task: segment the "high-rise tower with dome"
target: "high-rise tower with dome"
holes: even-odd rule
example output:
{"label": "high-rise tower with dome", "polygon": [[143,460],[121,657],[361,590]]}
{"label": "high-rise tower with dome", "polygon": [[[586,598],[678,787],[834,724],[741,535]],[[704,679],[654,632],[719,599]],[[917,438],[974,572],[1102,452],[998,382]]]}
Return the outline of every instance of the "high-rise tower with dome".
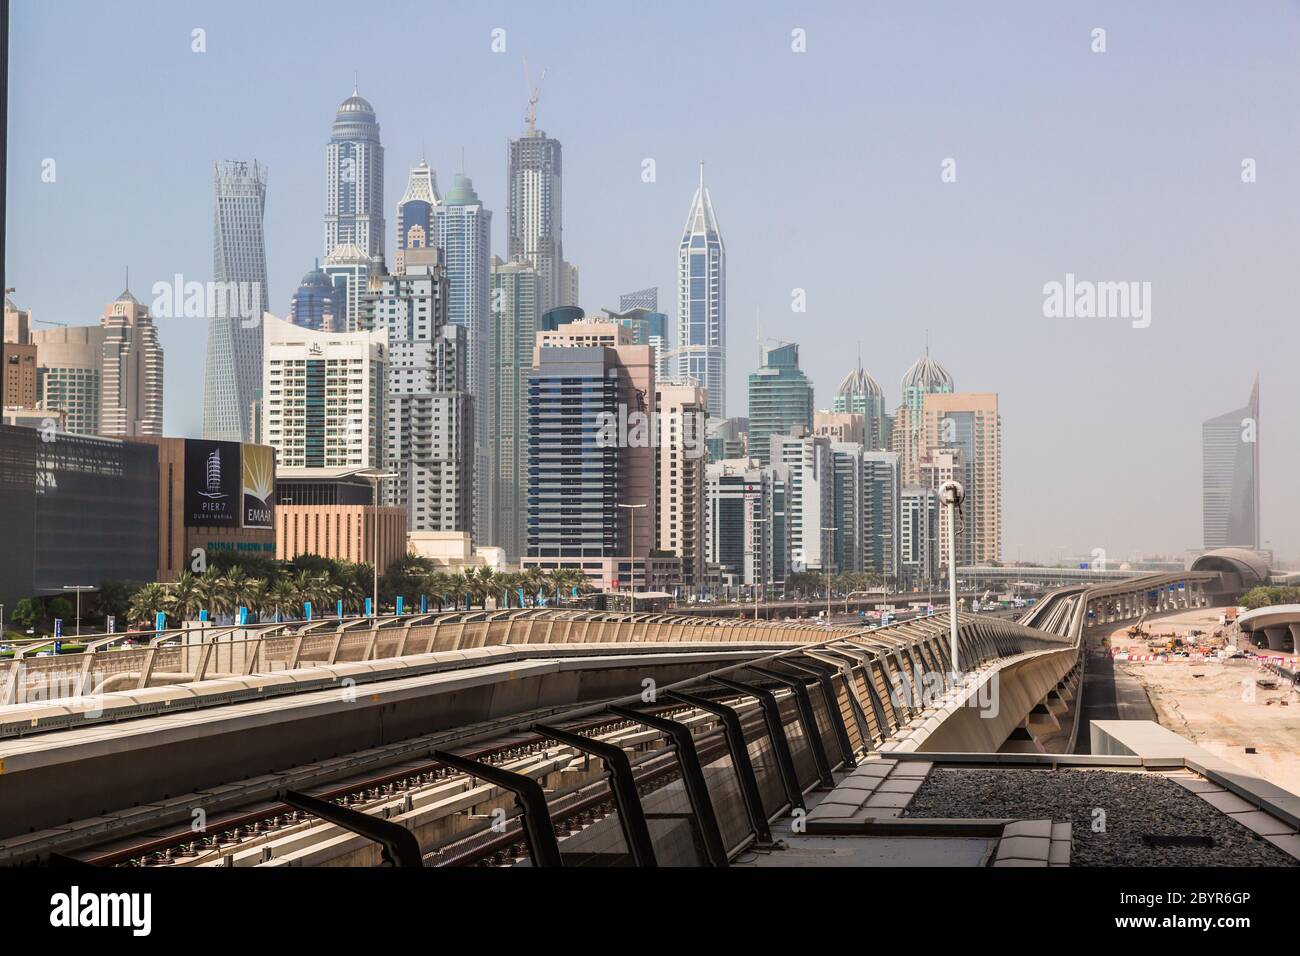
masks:
{"label": "high-rise tower with dome", "polygon": [[364,250],[370,257],[382,260],[384,256],[384,159],[379,127],[373,107],[354,87],[353,93],[339,105],[326,149],[326,203],[324,221],[324,255],[328,256],[340,244],[353,244]]}

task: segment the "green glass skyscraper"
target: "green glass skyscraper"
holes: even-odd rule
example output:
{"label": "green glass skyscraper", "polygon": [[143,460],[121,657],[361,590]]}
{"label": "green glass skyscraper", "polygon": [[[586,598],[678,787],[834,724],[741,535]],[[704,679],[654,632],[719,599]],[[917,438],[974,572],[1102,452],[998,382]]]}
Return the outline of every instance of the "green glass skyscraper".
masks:
{"label": "green glass skyscraper", "polygon": [[798,345],[794,343],[781,343],[764,347],[761,367],[749,375],[748,389],[749,405],[749,455],[766,465],[771,463],[770,435],[788,435],[793,426],[802,426],[811,433],[815,406],[813,385],[798,365]]}

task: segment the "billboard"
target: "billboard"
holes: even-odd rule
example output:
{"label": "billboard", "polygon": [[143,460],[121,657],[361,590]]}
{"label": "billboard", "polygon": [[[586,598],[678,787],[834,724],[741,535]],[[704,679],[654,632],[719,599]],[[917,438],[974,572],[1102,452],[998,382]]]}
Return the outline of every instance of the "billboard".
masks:
{"label": "billboard", "polygon": [[201,440],[185,440],[184,475],[185,526],[190,527],[238,527],[240,519],[239,491],[240,481],[240,444],[236,442]]}
{"label": "billboard", "polygon": [[268,445],[242,444],[242,489],[242,524],[244,528],[269,530],[273,528],[273,515],[275,500],[275,450]]}

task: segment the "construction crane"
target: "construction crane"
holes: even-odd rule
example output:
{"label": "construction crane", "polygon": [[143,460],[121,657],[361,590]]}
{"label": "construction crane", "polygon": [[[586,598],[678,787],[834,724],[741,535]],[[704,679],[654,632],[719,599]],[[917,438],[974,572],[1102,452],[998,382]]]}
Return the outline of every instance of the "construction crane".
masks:
{"label": "construction crane", "polygon": [[523,67],[525,76],[526,90],[529,96],[528,109],[525,117],[527,130],[530,135],[536,132],[536,120],[537,106],[541,93],[546,73],[544,68],[535,89],[532,85],[526,57],[523,58]]}

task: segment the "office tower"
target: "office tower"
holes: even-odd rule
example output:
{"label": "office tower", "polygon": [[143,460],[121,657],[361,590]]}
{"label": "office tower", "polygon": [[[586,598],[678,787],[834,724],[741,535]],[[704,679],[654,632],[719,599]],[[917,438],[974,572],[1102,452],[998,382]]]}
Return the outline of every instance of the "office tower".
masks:
{"label": "office tower", "polygon": [[410,172],[405,193],[397,205],[397,246],[395,252],[395,272],[400,273],[405,270],[407,250],[425,250],[438,245],[438,230],[435,220],[435,210],[440,201],[437,187],[436,174],[423,159]]}
{"label": "office tower", "polygon": [[747,457],[747,442],[748,418],[729,418],[727,419],[708,419],[706,425],[706,446],[710,462]]}
{"label": "office tower", "polygon": [[540,275],[530,262],[505,262],[494,256],[491,271],[491,326],[488,386],[490,394],[491,423],[489,430],[492,485],[491,510],[494,517],[487,540],[504,549],[507,561],[515,564],[526,551],[528,446],[527,391],[538,322],[541,289]]}
{"label": "office tower", "polygon": [[214,255],[215,309],[209,317],[204,389],[203,438],[218,440],[245,441],[249,436],[250,409],[257,396],[261,378],[261,319],[267,308],[266,261],[263,230],[263,220],[267,183],[266,168],[255,162],[222,161],[214,168]]}
{"label": "office tower", "polygon": [[837,442],[848,442],[866,446],[864,438],[865,432],[865,420],[863,414],[852,412],[837,412],[818,410],[814,415],[813,434],[823,435]]}
{"label": "office tower", "polygon": [[387,331],[388,361],[385,377],[385,467],[399,476],[384,483],[386,503],[407,508],[410,531],[472,531],[473,473],[473,400],[465,389],[466,342],[464,330],[447,322],[448,279],[442,263],[414,265],[408,259],[405,273],[374,278],[361,309],[372,316],[375,331]]}
{"label": "office tower", "polygon": [[37,392],[37,407],[42,410],[61,413],[68,433],[89,436],[98,435],[101,421],[102,375],[105,329],[101,326],[63,327],[31,331],[31,341],[36,346]]}
{"label": "office tower", "polygon": [[458,172],[453,178],[453,185],[441,202],[433,207],[434,236],[444,255],[449,284],[448,322],[465,329],[468,357],[466,386],[474,400],[476,421],[480,423],[474,434],[475,488],[474,517],[474,538],[481,543],[496,543],[491,536],[492,514],[490,468],[491,441],[486,429],[492,419],[491,392],[488,383],[489,316],[488,299],[491,228],[491,213],[482,203],[469,177]]}
{"label": "office tower", "polygon": [[30,341],[30,312],[19,309],[10,299],[4,298],[4,337],[0,343],[0,409],[36,409],[38,377],[37,370],[37,347]]}
{"label": "office tower", "polygon": [[898,473],[898,455],[885,451],[865,451],[863,455],[863,515],[861,524],[863,539],[863,570],[880,574],[890,582],[899,575],[898,552],[900,509]]}
{"label": "office tower", "polygon": [[376,261],[355,244],[338,245],[325,259],[322,269],[334,288],[335,327],[342,331],[365,331],[373,327],[373,313],[366,314],[366,307],[373,303],[366,297],[370,282],[386,274],[382,262]]}
{"label": "office tower", "polygon": [[798,572],[815,570],[824,572],[829,564],[833,569],[833,553],[835,528],[834,499],[834,470],[830,440],[824,437],[810,435],[802,426],[794,426],[791,434],[771,434],[770,439],[770,461],[785,465],[789,470],[785,510],[791,545],[791,570]]}
{"label": "office tower", "polygon": [[[524,566],[580,568],[597,587],[607,590],[642,587],[645,560],[652,548],[658,528],[655,495],[657,450],[642,427],[656,417],[652,350],[647,346],[566,344],[561,336],[535,348],[528,386],[528,462],[527,551],[521,562]],[[579,344],[587,334],[581,331],[569,341]]]}
{"label": "office tower", "polygon": [[347,333],[303,327],[268,315],[264,317],[264,367],[261,434],[265,443],[275,448],[278,466],[298,468],[379,468],[383,467],[384,379],[387,356],[387,331]]}
{"label": "office tower", "polygon": [[629,346],[635,344],[632,330],[616,322],[582,321],[566,322],[553,329],[543,328],[537,332],[535,345],[549,347],[608,347]]}
{"label": "office tower", "polygon": [[726,253],[709,194],[704,185],[703,168],[701,163],[699,184],[694,196],[679,246],[678,287],[677,378],[693,380],[708,391],[710,417],[725,418],[726,395]]}
{"label": "office tower", "polygon": [[901,480],[906,486],[919,484],[919,467],[924,398],[928,394],[952,393],[955,389],[952,377],[942,366],[930,357],[927,344],[925,354],[907,370],[901,382],[902,400],[892,426],[890,450],[900,454]]}
{"label": "office tower", "polygon": [[512,261],[530,261],[537,269],[542,282],[540,310],[544,312],[558,305],[572,305],[577,303],[577,271],[563,260],[562,227],[562,149],[559,141],[548,137],[535,127],[535,118],[530,110],[527,130],[523,137],[510,140],[508,145],[507,256]]}
{"label": "office tower", "polygon": [[831,410],[838,413],[855,413],[864,417],[864,443],[868,450],[887,450],[890,446],[892,419],[886,412],[882,390],[876,380],[863,369],[859,358],[859,366],[840,382]]}
{"label": "office tower", "polygon": [[830,440],[832,476],[832,540],[833,567],[840,572],[859,572],[864,570],[864,532],[863,523],[865,515],[864,448],[860,442]]}
{"label": "office tower", "polygon": [[719,565],[726,585],[759,585],[760,593],[773,583],[784,579],[784,572],[778,575],[776,567],[785,568],[789,563],[788,529],[775,523],[778,486],[789,476],[785,466],[761,467],[751,459],[743,457],[709,463],[705,470],[705,526],[704,545],[707,564]]}
{"label": "office tower", "polygon": [[1203,542],[1206,549],[1233,546],[1257,550],[1261,549],[1259,479],[1259,378],[1257,373],[1247,405],[1204,422],[1202,426],[1203,514]]}
{"label": "office tower", "polygon": [[795,425],[811,432],[814,420],[814,399],[813,384],[798,366],[798,345],[794,343],[781,343],[764,347],[761,367],[749,375],[749,421],[748,438],[749,454],[764,464],[771,462],[769,437],[775,435],[787,435]]}
{"label": "office tower", "polygon": [[292,298],[288,318],[289,322],[302,328],[315,330],[346,331],[346,305],[338,300],[347,295],[346,288],[341,292],[335,286],[329,275],[321,269],[318,260],[313,270],[305,274]]}
{"label": "office tower", "polygon": [[903,487],[900,498],[899,559],[900,572],[908,585],[930,589],[935,585],[938,571],[938,542],[940,501],[938,492],[933,489],[916,486]]}
{"label": "office tower", "polygon": [[372,105],[355,90],[340,104],[326,149],[326,200],[324,222],[324,255],[328,256],[338,245],[357,245],[372,259],[384,260],[384,152],[380,140],[380,130]]}
{"label": "office tower", "polygon": [[1001,440],[1000,419],[997,393],[971,393],[929,392],[922,397],[922,426],[918,451],[922,462],[937,449],[955,448],[961,451],[961,473],[953,476],[964,484],[965,498],[962,508],[964,529],[961,536],[958,564],[985,564],[1001,560],[1002,531],[1001,470]]}
{"label": "office tower", "polygon": [[163,431],[164,357],[148,308],[138,302],[128,289],[106,307],[101,318],[102,337],[100,419],[99,434],[106,437],[161,436]]}
{"label": "office tower", "polygon": [[681,559],[683,589],[690,594],[702,586],[704,577],[704,486],[707,461],[705,443],[707,394],[697,386],[659,383],[655,402],[658,418],[658,551],[676,553]]}

